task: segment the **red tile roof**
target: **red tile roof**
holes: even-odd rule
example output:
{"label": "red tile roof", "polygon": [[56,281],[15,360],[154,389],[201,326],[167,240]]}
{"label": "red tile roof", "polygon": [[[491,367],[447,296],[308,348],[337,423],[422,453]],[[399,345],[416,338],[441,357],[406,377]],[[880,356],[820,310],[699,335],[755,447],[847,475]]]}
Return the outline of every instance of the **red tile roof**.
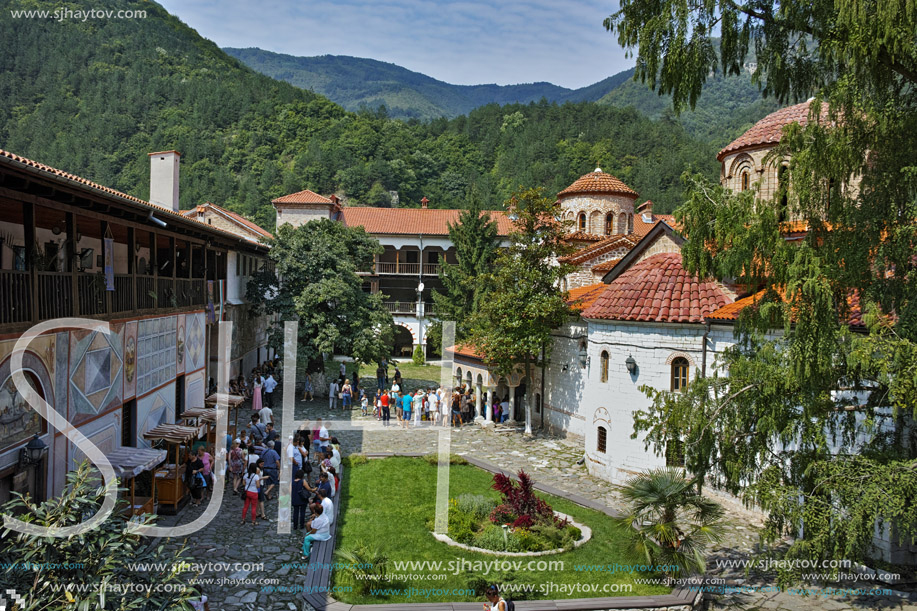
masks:
{"label": "red tile roof", "polygon": [[333,204],[332,200],[316,193],[310,190],[305,190],[287,195],[272,200],[271,204]]}
{"label": "red tile roof", "polygon": [[561,260],[575,265],[578,265],[612,250],[624,247],[630,249],[639,241],[636,237],[632,235],[617,234],[608,237],[599,242],[586,247],[570,255],[561,258]]}
{"label": "red tile roof", "polygon": [[[737,321],[742,311],[747,308],[752,307],[757,307],[766,294],[766,290],[762,290],[757,292],[718,309],[708,314],[707,319],[714,321],[724,322],[729,323]],[[863,327],[865,324],[862,319],[862,314],[859,296],[857,292],[852,291],[847,301],[847,324],[854,327]]]}
{"label": "red tile roof", "polygon": [[597,242],[606,239],[606,236],[588,233],[583,231],[577,231],[564,235],[564,240],[574,242],[576,241],[585,242]]}
{"label": "red tile roof", "polygon": [[685,271],[682,266],[680,253],[661,253],[649,257],[627,269],[612,282],[591,306],[582,313],[583,318],[635,321],[680,323],[691,322],[702,322],[707,314],[731,302],[729,297],[716,281],[702,281]]}
{"label": "red tile roof", "polygon": [[219,229],[208,224],[187,216],[170,208],[156,204],[99,184],[79,176],[15,154],[0,148],[0,158],[4,158],[25,166],[38,170],[42,173],[65,179],[76,183],[82,187],[107,195],[119,198],[146,208],[152,209],[157,214],[192,222],[199,226],[204,230],[238,239],[238,234]]}
{"label": "red tile roof", "polygon": [[590,269],[594,272],[602,273],[610,271],[617,263],[621,261],[621,258],[615,258],[596,265]]}
{"label": "red tile roof", "polygon": [[225,216],[229,217],[234,221],[255,233],[267,238],[273,239],[273,235],[253,222],[238,214],[215,204],[211,202],[205,202],[203,205],[199,205],[192,209],[186,211],[182,211],[183,215],[191,219],[193,214],[205,213],[208,207]]}
{"label": "red tile roof", "polygon": [[568,292],[567,304],[575,311],[580,311],[584,310],[593,304],[598,297],[602,294],[607,287],[604,283],[599,282],[595,284],[585,286],[572,289]]}
{"label": "red tile roof", "polygon": [[577,194],[613,194],[637,197],[637,193],[616,177],[610,174],[601,171],[598,167],[596,170],[582,176],[565,189],[558,193],[557,197],[560,198]]}
{"label": "red tile roof", "polygon": [[[393,208],[360,207],[344,207],[341,212],[346,226],[361,226],[370,234],[409,235],[449,235],[449,224],[456,224],[462,211],[455,209]],[[497,225],[498,235],[507,236],[512,229],[512,223],[504,211],[487,211],[491,218]]]}
{"label": "red tile roof", "polygon": [[[727,154],[733,153],[744,149],[766,145],[775,145],[780,141],[783,128],[790,123],[796,122],[803,126],[807,124],[810,108],[810,102],[806,102],[786,107],[768,115],[756,123],[747,131],[720,151],[717,156],[718,161],[722,161]],[[821,119],[825,119],[827,115],[827,104],[822,104]]]}
{"label": "red tile roof", "polygon": [[672,215],[655,214],[651,215],[651,222],[648,223],[643,220],[642,214],[636,213],[634,215],[634,234],[639,237],[643,237],[660,221],[664,221],[671,227],[675,228],[675,223],[674,216]]}

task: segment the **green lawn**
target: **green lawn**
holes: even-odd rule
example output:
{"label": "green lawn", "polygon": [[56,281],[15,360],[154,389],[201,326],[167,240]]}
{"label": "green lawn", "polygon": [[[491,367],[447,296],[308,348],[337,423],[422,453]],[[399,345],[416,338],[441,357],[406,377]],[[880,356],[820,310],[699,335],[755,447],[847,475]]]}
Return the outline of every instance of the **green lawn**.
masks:
{"label": "green lawn", "polygon": [[[411,360],[397,362],[397,366],[401,372],[407,391],[440,385],[441,368],[437,366],[415,366]],[[362,384],[364,387],[374,389],[375,385],[376,366],[363,365],[360,370],[361,379],[366,378]],[[395,365],[389,363],[389,379],[394,375]],[[348,373],[356,366],[352,363],[348,363]]]}
{"label": "green lawn", "polygon": [[[442,590],[470,588],[478,592],[489,583],[534,585],[534,592],[507,596],[515,600],[573,598],[620,595],[627,596],[666,594],[670,588],[635,583],[634,579],[658,576],[646,573],[591,571],[574,570],[576,565],[596,565],[631,564],[622,553],[624,543],[607,516],[557,497],[541,495],[554,509],[570,515],[593,530],[593,539],[577,549],[549,556],[522,558],[503,557],[464,551],[436,541],[427,527],[434,515],[436,467],[421,459],[397,457],[373,460],[345,471],[337,546],[340,551],[368,544],[377,547],[389,560],[387,572],[411,575],[385,584],[383,588],[415,588],[413,596],[405,592],[374,593],[336,592],[334,598],[350,604],[464,601],[482,602],[480,595],[457,595]],[[470,465],[454,465],[450,471],[450,499],[464,493],[500,496],[490,488],[493,475]],[[483,571],[453,570],[463,562],[522,561],[522,567],[530,561],[564,561],[563,569],[550,571]],[[442,569],[396,568],[394,562],[442,561]],[[334,585],[354,585],[346,572],[334,571]],[[554,590],[548,594],[543,589],[552,582]],[[589,593],[586,588],[599,588]]]}

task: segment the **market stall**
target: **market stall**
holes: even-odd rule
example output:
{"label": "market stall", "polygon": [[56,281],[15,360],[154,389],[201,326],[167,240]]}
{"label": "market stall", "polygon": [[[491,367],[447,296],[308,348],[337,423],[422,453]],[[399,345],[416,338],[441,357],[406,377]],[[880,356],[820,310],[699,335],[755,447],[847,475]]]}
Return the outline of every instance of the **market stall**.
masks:
{"label": "market stall", "polygon": [[176,424],[163,424],[143,433],[143,437],[152,443],[160,443],[165,445],[168,459],[174,461],[164,465],[154,473],[154,495],[160,511],[166,506],[171,506],[173,512],[177,513],[179,506],[183,501],[188,493],[184,480],[184,473],[185,467],[181,459],[183,451],[190,451],[194,441],[200,437],[202,430],[198,427],[192,427]]}
{"label": "market stall", "polygon": [[106,457],[111,464],[116,475],[119,479],[121,487],[129,486],[129,505],[125,513],[128,517],[137,516],[149,513],[155,513],[155,507],[153,489],[149,497],[144,496],[140,497],[136,496],[135,483],[136,477],[146,471],[151,471],[166,460],[167,454],[165,450],[139,448],[121,446],[107,454]]}
{"label": "market stall", "polygon": [[[224,393],[214,393],[205,399],[205,406],[215,408],[219,405],[228,405],[229,408],[228,429],[229,434],[234,437],[237,435],[238,427],[238,415],[239,409],[245,400],[241,395],[237,395]],[[243,423],[244,427],[248,423]]]}
{"label": "market stall", "polygon": [[203,439],[205,447],[212,448],[216,447],[216,408],[210,407],[197,407],[188,409],[181,413],[179,417],[181,424],[185,426],[198,428],[200,432],[199,437]]}

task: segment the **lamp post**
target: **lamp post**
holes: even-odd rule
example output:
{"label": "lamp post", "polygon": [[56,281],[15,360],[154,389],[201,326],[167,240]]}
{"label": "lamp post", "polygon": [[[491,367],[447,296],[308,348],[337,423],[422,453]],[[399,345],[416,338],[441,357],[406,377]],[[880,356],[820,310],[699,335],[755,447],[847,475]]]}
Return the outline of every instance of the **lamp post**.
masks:
{"label": "lamp post", "polygon": [[417,287],[418,300],[417,304],[418,324],[418,340],[424,359],[424,364],[426,361],[426,339],[423,325],[424,309],[423,296],[422,296],[425,285],[421,279]]}
{"label": "lamp post", "polygon": [[39,434],[36,433],[34,437],[24,447],[20,449],[19,461],[20,467],[24,468],[41,463],[48,450],[47,445],[40,439]]}

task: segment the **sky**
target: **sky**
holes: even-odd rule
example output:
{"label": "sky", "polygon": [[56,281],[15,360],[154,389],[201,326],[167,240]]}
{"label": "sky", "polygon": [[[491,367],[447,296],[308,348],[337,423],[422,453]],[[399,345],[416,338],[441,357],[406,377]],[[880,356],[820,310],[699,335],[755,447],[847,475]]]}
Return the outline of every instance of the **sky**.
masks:
{"label": "sky", "polygon": [[511,84],[544,81],[571,88],[586,86],[633,66],[633,60],[626,59],[615,35],[606,31],[601,22],[617,8],[617,0],[233,0],[158,0],[171,13],[221,47],[255,47],[296,56],[347,55],[390,62],[453,84]]}

